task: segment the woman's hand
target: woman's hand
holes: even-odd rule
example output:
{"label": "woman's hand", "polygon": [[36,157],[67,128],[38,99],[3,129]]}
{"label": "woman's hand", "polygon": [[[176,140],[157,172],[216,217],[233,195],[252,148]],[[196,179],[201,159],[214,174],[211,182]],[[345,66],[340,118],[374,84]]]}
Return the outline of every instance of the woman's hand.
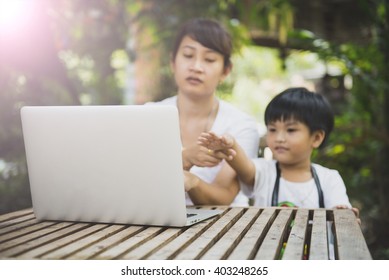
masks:
{"label": "woman's hand", "polygon": [[182,153],[184,171],[185,170],[189,171],[192,166],[207,167],[212,167],[218,165],[221,161],[222,159],[217,156],[212,150],[197,144],[191,146],[183,148]]}

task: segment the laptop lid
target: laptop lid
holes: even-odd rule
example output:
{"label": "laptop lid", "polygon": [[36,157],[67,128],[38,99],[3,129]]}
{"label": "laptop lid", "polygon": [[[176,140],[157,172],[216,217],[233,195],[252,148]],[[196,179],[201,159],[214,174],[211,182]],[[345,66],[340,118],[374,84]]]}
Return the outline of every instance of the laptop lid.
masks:
{"label": "laptop lid", "polygon": [[33,208],[36,218],[43,220],[60,220],[151,225],[183,226],[187,225],[181,150],[181,144],[177,109],[173,106],[154,106],[131,105],[127,106],[28,106],[22,108],[21,114]]}

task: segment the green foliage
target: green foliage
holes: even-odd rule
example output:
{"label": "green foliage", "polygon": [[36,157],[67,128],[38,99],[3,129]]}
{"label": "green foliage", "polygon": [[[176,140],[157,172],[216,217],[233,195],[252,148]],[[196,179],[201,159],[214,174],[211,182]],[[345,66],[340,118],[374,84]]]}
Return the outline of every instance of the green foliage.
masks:
{"label": "green foliage", "polygon": [[[368,44],[361,46],[352,43],[340,45],[336,45],[323,41],[319,44],[314,44],[316,52],[325,60],[339,59],[345,64],[344,73],[353,76],[353,85],[349,99],[349,103],[343,106],[343,111],[336,121],[336,129],[331,137],[330,145],[323,151],[317,154],[317,160],[323,162],[327,165],[340,170],[348,188],[349,195],[353,199],[353,203],[361,209],[362,220],[368,225],[366,232],[374,258],[389,258],[387,251],[389,244],[386,237],[389,233],[389,216],[387,202],[389,198],[387,166],[389,166],[389,143],[388,114],[389,82],[388,35],[376,37]],[[389,31],[388,22],[383,19],[386,15],[388,7],[388,2],[385,6],[383,1],[374,1],[377,5],[370,6],[367,10],[379,24],[375,26],[375,31],[382,34],[385,29],[385,35]],[[314,43],[318,39],[310,38]]]}
{"label": "green foliage", "polygon": [[29,185],[28,180],[26,174],[26,170],[23,170],[24,164],[17,163],[9,164],[6,166],[0,161],[0,214],[12,211],[20,210],[21,207],[27,207],[31,205],[31,199]]}

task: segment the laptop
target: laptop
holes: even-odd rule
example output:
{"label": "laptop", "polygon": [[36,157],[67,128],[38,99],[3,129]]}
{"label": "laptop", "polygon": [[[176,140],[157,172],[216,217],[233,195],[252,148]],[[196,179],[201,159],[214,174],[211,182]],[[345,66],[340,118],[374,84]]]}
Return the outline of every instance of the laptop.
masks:
{"label": "laptop", "polygon": [[175,106],[165,106],[128,105],[124,106],[26,106],[21,109],[21,116],[23,133],[34,214],[38,220],[50,220],[129,224],[182,227],[193,224],[222,213],[218,210],[194,209],[186,207],[178,113]]}

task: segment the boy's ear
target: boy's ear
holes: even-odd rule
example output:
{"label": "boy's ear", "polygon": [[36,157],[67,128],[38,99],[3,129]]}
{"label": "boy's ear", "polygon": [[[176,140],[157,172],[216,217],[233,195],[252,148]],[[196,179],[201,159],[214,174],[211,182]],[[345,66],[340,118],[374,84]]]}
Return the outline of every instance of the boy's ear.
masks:
{"label": "boy's ear", "polygon": [[325,137],[325,131],[323,130],[317,130],[319,131],[315,131],[312,136],[313,136],[313,142],[312,144],[313,148],[318,148],[322,143]]}

